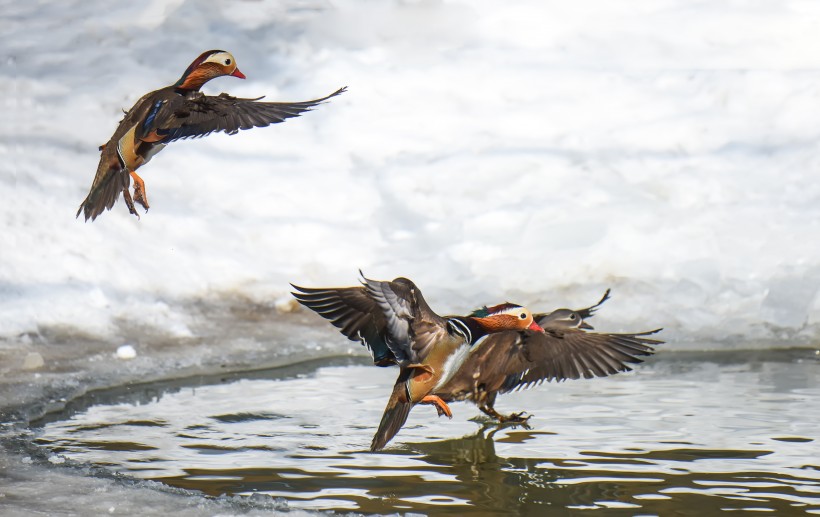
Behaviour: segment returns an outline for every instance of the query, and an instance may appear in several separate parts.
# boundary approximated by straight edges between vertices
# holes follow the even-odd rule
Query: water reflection
[[[575,510],[606,509],[607,513],[706,514],[724,510],[762,510],[784,514],[820,511],[820,452],[817,425],[820,420],[820,365],[802,352],[759,352],[752,355],[666,354],[629,376],[549,386],[500,399],[499,407],[534,413],[530,429],[493,426],[470,405],[456,405],[454,420],[438,419],[433,408],[417,408],[393,445],[380,454],[366,452],[395,373],[350,361],[301,365],[239,378],[200,379],[99,393],[72,406],[70,419],[45,422],[37,443],[80,461],[106,465],[113,470],[209,494],[261,494],[285,498],[291,506],[376,513],[409,511],[442,514],[568,514]]]

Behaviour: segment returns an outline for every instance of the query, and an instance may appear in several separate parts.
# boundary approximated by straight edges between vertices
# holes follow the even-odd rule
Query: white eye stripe
[[[235,60],[232,55],[228,52],[218,52],[208,57],[203,63],[213,62],[221,65],[225,65],[229,66],[235,63]]]

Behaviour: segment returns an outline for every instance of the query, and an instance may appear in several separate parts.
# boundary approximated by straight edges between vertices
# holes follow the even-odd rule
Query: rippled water
[[[785,514],[820,513],[820,362],[812,351],[785,351],[723,354],[660,354],[633,374],[552,385],[500,397],[498,407],[501,411],[526,410],[534,414],[530,429],[498,427],[483,419],[472,404],[453,404],[454,419],[438,418],[432,406],[415,407],[407,424],[385,451],[375,454],[366,452],[397,371],[372,367],[352,359],[300,365],[238,377],[193,379],[160,385],[138,386],[93,394],[73,404],[60,420],[42,421],[36,443],[75,460],[103,466],[137,478],[149,479],[214,495],[259,493],[284,498],[291,507],[370,512],[407,512],[466,514],[565,514],[574,509],[617,509],[626,514],[701,515],[720,510],[757,510]]]

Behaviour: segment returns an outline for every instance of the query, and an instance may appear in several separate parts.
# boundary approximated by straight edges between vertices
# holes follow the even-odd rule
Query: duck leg
[[[139,213],[135,210],[134,204],[132,200],[131,195],[127,187],[122,191],[124,201],[129,210],[130,213],[136,216],[140,219]]]
[[[492,418],[496,419],[500,423],[509,423],[525,425],[526,427],[526,423],[532,415],[527,415],[525,418],[525,412],[513,413],[509,415],[503,415],[497,412],[494,408],[494,404],[496,397],[496,393],[494,392],[483,397],[483,401],[478,404],[479,409],[484,413]]]
[[[503,415],[499,413],[491,406],[479,406],[480,410],[487,415],[497,420],[501,423],[526,424],[532,415],[523,416],[526,414],[524,411],[507,415]]]
[[[129,171],[130,175],[134,181],[134,201],[140,204],[147,211],[150,207],[148,203],[147,198],[144,181],[135,171]]]
[[[444,400],[439,397],[435,395],[425,395],[420,402],[420,404],[429,404],[435,406],[439,417],[445,415],[449,418],[452,418],[452,411]]]

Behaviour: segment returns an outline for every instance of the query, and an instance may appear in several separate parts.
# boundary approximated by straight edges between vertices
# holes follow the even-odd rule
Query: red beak
[[[533,321],[528,328],[528,329],[536,331],[544,332],[544,330],[534,319]]]
[[[237,67],[232,74],[229,75],[242,79],[246,79],[246,77]]]

